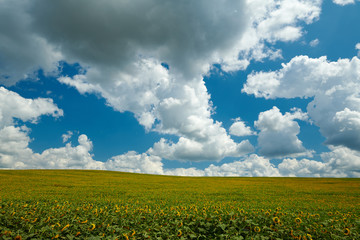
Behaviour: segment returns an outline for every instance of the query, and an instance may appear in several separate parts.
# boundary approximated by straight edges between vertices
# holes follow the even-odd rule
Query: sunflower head
[[[274,217],[273,220],[273,221],[275,224],[279,224],[280,223],[280,219],[278,217]]]

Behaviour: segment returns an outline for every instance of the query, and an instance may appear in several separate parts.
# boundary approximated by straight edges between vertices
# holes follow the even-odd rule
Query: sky
[[[0,0],[0,169],[92,169],[168,175],[197,176],[356,177],[360,176],[360,0],[225,0],[171,1],[157,0],[107,1],[85,0],[74,1],[20,0]]]

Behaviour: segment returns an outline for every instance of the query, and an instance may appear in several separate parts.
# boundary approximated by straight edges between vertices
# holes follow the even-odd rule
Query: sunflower
[[[280,219],[278,217],[274,217],[273,220],[274,223],[276,224],[280,224]]]
[[[344,235],[349,235],[350,234],[350,230],[347,228],[345,228],[344,231]]]
[[[302,222],[303,221],[299,218],[296,218],[295,221],[297,224],[301,224]]]
[[[182,236],[182,232],[183,231],[179,230],[177,235],[178,237]]]
[[[255,233],[256,232],[260,232],[261,231],[260,227],[256,226],[254,228]]]
[[[96,224],[91,224],[92,227],[88,229],[91,231],[94,230],[96,226],[94,225]]]
[[[63,231],[71,225],[69,224],[65,225],[60,231],[62,232]]]

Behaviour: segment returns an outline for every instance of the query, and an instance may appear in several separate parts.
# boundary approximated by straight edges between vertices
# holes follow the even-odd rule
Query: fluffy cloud
[[[247,139],[239,143],[235,143],[228,135],[222,134],[224,135],[219,135],[213,138],[210,138],[205,141],[197,141],[182,137],[180,137],[178,142],[174,143],[166,140],[162,138],[159,142],[155,143],[153,147],[149,149],[149,153],[153,155],[159,156],[162,158],[172,160],[195,161],[205,161],[203,160],[219,161],[227,156],[240,157],[238,156],[244,155],[253,151],[254,149],[250,142]]]
[[[65,147],[59,148],[51,148],[44,151],[41,154],[33,152],[28,146],[30,139],[27,132],[22,128],[11,126],[0,129],[0,168],[27,169],[104,169],[103,164],[104,163],[93,160],[91,152],[92,148],[92,144],[86,135],[80,135],[78,139],[79,145],[73,147],[69,142]]]
[[[204,170],[206,176],[246,176],[250,177],[252,176],[256,177],[263,176],[280,176],[278,170],[270,163],[269,159],[264,158],[253,154],[241,161],[237,161],[219,166],[210,165],[209,167]]]
[[[321,156],[324,162],[333,169],[337,171],[339,175],[342,174],[342,176],[349,177],[360,177],[360,152],[355,150],[352,150],[348,148],[344,147],[331,147],[329,148],[333,151],[330,152],[322,153]]]
[[[254,154],[248,157],[245,157],[240,160],[216,166],[212,164],[203,170],[192,168],[186,168],[164,169],[160,158],[147,154],[139,154],[135,152],[128,152],[128,153],[114,157],[107,161],[105,164],[106,169],[140,173],[160,174],[184,176],[280,176],[278,170],[272,165],[268,159],[258,156]]]
[[[334,3],[340,5],[345,6],[343,5],[354,4],[355,2],[355,0],[333,0]]]
[[[326,57],[314,58],[310,58],[306,56],[297,56],[288,63],[283,65],[281,70],[270,72],[262,72],[250,74],[242,91],[249,94],[253,94],[257,97],[272,98],[293,98],[297,97],[304,98],[314,98],[307,107],[308,115],[320,129],[321,134],[326,137],[326,144],[337,146],[344,146],[354,150],[360,150],[359,146],[360,138],[360,99],[359,95],[360,89],[360,60],[356,57],[349,59],[340,59],[335,62],[331,62],[327,61]]]
[[[67,133],[65,133],[62,135],[63,143],[67,142],[73,135],[73,132],[71,131],[67,131]]]
[[[259,152],[264,156],[273,157],[298,156],[305,155],[310,155],[311,157],[311,152],[307,151],[303,146],[301,141],[299,140],[297,136],[300,132],[300,128],[298,124],[294,119],[303,120],[307,120],[307,114],[303,113],[300,109],[292,109],[291,113],[286,113],[283,115],[278,108],[274,106],[273,108],[267,111],[260,113],[258,120],[253,124],[261,131],[258,135],[258,144],[260,148]]]
[[[92,144],[86,135],[80,135],[78,139],[79,145],[73,148],[69,142],[64,148],[53,148],[45,150],[41,154],[35,153],[28,147],[30,141],[29,132],[31,130],[24,125],[17,123],[16,119],[20,119],[24,122],[31,122],[36,124],[41,115],[51,115],[55,117],[63,116],[63,111],[56,106],[51,99],[45,99],[41,98],[35,99],[26,99],[17,94],[0,86],[0,168],[55,168],[89,168],[96,169],[101,168],[102,164],[93,160],[90,152],[92,149]],[[65,139],[69,137],[69,132],[62,137]]]
[[[327,176],[332,177],[342,177],[345,175],[332,175],[331,172],[331,168],[324,163],[322,162],[312,160],[304,159],[299,160],[293,159],[284,159],[278,166],[279,173],[283,176],[292,177],[323,177]]]
[[[202,79],[214,63],[220,63],[224,71],[233,71],[246,68],[251,59],[276,58],[281,56],[281,51],[268,46],[278,41],[294,41],[302,35],[301,23],[309,24],[317,19],[320,13],[321,1],[299,0],[265,1],[214,1],[202,0],[195,3],[188,1],[165,3],[160,0],[122,2],[124,1],[109,1],[102,3],[95,1],[64,1],[53,3],[42,0],[24,2],[1,0],[7,25],[0,25],[2,43],[0,50],[4,59],[1,70],[0,82],[10,85],[41,68],[47,73],[56,71],[59,60],[80,63],[84,68],[83,73],[70,78],[66,76],[60,76],[58,81],[72,86],[82,93],[97,93],[104,97],[109,105],[118,111],[131,111],[146,130],[175,135],[180,138],[176,144],[165,140],[154,145],[154,154],[171,159],[190,160],[212,159],[217,160],[227,156],[239,156],[252,150],[251,144],[247,141],[236,143],[231,139],[222,126],[211,118],[212,106],[209,95]],[[192,145],[189,151],[180,152],[184,147]],[[164,62],[170,67],[162,67]],[[23,59],[23,64],[16,59]],[[21,52],[17,46],[23,47]]]
[[[160,158],[156,156],[152,156],[145,153],[139,154],[133,151],[126,153],[126,154],[115,156],[108,160],[104,165],[106,169],[111,170],[129,172],[137,173],[160,174],[164,174],[163,165]]]
[[[358,57],[360,57],[360,43],[357,43],[355,47],[356,50],[358,50]]]
[[[234,123],[230,126],[229,131],[230,134],[236,136],[240,136],[238,137],[245,136],[256,135],[256,133],[252,131],[250,127],[245,125],[245,124],[240,118],[236,118]]]
[[[317,39],[312,40],[309,44],[311,47],[316,47],[319,43],[319,39],[315,38]]]
[[[37,98],[39,99],[27,99],[23,98],[15,92],[10,91],[3,87],[0,87],[0,129],[6,126],[10,126],[14,124],[14,119],[19,119],[23,121],[29,121],[35,123],[41,115],[51,115],[55,117],[63,116],[63,111],[56,106],[51,99]]]

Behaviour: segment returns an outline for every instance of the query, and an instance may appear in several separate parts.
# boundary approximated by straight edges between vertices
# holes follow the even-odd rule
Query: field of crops
[[[158,176],[100,171],[64,170],[1,170],[0,175],[0,239],[360,239],[360,179],[317,179],[295,178],[201,178]]]

